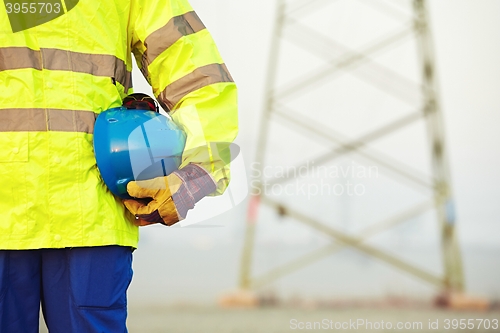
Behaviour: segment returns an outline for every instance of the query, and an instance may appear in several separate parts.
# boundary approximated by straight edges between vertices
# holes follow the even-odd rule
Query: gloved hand
[[[195,164],[190,164],[182,169],[174,172],[168,176],[155,178],[150,180],[138,181],[132,181],[127,184],[127,191],[131,197],[142,199],[152,198],[147,204],[144,200],[134,200],[132,199],[124,200],[124,204],[130,212],[136,216],[136,225],[141,226],[158,223],[170,226],[186,218],[188,210],[193,208],[196,202],[216,190],[216,185],[211,176],[201,167]]]

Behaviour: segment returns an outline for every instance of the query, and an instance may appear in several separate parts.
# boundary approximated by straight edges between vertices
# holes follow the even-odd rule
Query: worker
[[[40,306],[49,332],[126,332],[127,301],[126,292],[132,278],[132,252],[138,245],[138,226],[158,223],[170,226],[185,218],[194,205],[206,195],[222,195],[229,182],[229,168],[223,147],[233,141],[237,133],[236,87],[208,31],[187,0],[132,0],[86,1],[68,0],[53,3],[51,10],[61,9],[63,13],[49,21],[40,16],[49,6],[39,7],[36,13],[20,11],[12,16],[17,7],[4,0],[5,10],[0,10],[0,229],[0,333],[38,332]],[[93,151],[93,125],[98,114],[108,109],[121,106],[124,98],[133,92],[131,75],[133,58],[152,88],[153,94],[172,119],[186,134],[186,144],[179,170],[165,177],[128,183],[127,191],[133,199],[123,201],[108,190],[99,174]],[[26,13],[18,23],[19,13]]]

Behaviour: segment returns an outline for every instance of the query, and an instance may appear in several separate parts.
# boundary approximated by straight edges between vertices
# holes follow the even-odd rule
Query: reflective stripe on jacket
[[[207,30],[186,0],[130,0],[94,1],[81,1],[65,14],[39,26],[13,33],[6,12],[0,9],[0,178],[0,249],[26,249],[110,245],[137,246],[138,231],[131,221],[133,217],[107,189],[98,173],[93,152],[93,128],[96,116],[104,110],[121,105],[121,101],[131,90],[132,57],[134,57],[161,104],[171,109],[172,118],[189,134],[182,164],[199,163],[211,174],[217,183],[217,194],[222,193],[229,182],[228,156],[224,150],[217,151],[212,143],[228,143],[233,141],[237,133],[236,87]]]

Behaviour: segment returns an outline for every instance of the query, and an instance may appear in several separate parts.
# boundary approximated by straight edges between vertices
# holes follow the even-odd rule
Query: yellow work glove
[[[141,226],[158,223],[170,226],[186,218],[188,210],[194,208],[195,203],[216,190],[216,185],[211,176],[200,166],[194,164],[190,164],[182,169],[174,172],[167,176],[141,181],[132,181],[127,184],[127,191],[129,195],[140,200],[129,199],[124,201],[125,205],[130,212],[136,216],[136,225]],[[142,199],[150,200],[148,202]]]

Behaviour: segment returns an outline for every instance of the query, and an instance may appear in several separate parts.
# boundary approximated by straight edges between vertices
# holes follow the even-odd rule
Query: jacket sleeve
[[[163,108],[167,110],[172,118],[188,135],[181,168],[190,163],[198,164],[210,174],[216,183],[216,195],[223,193],[230,180],[230,144],[236,137],[238,131],[237,90],[232,78],[220,56],[212,37],[187,0],[169,0],[165,1],[149,0],[137,0],[131,2],[130,19],[131,48],[141,71],[152,87],[155,96]]]

